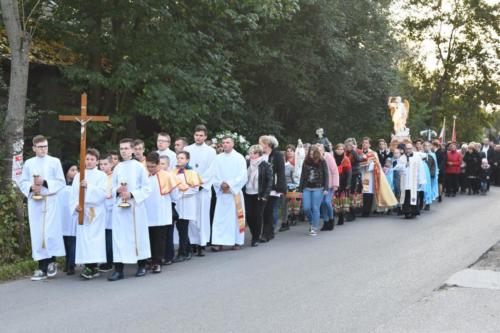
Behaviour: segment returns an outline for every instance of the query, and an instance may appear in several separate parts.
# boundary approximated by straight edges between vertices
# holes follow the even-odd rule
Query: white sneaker
[[[309,236],[317,236],[317,231],[314,229],[316,228],[310,227],[310,229],[308,233]]]
[[[40,270],[35,270],[33,276],[31,278],[32,281],[38,281],[47,279],[47,274]]]
[[[52,262],[50,263],[49,263],[47,271],[47,277],[51,278],[56,276],[57,274],[57,263],[53,262]]]

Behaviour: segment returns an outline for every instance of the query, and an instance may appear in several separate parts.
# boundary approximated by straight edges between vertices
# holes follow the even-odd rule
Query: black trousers
[[[174,239],[174,224],[172,224],[166,226],[165,244],[165,248],[164,257],[166,262],[171,261],[173,260],[175,256]]]
[[[446,183],[446,193],[449,194],[455,194],[458,192],[459,180],[459,174],[446,174],[446,179],[445,177]]]
[[[424,191],[420,191],[416,192],[418,193],[418,199],[417,197],[418,202],[418,206],[419,210],[422,210],[424,207]]]
[[[151,252],[151,258],[153,264],[160,264],[165,254],[166,241],[167,235],[167,225],[163,226],[159,226],[149,227],[149,232]]]
[[[411,191],[406,189],[405,194],[405,199],[402,208],[402,212],[405,216],[409,217],[413,217],[419,215],[419,208],[418,203],[417,203],[413,205],[411,203]]]
[[[124,264],[122,263],[114,263],[115,269],[115,271],[119,272],[123,272],[124,266]],[[137,266],[140,268],[145,268],[147,260],[145,259],[143,260],[138,260],[137,262]]]
[[[42,259],[38,261],[38,269],[47,274],[48,266],[50,263],[55,261],[55,257],[51,257],[51,258]]]
[[[211,195],[210,212],[210,244],[212,240],[212,229],[215,211],[216,204],[217,200],[217,196],[213,186],[212,186],[211,190],[212,196]]]
[[[363,200],[362,215],[365,216],[369,216],[369,215],[371,212],[373,204],[373,197],[374,197],[373,193],[364,193],[363,196]]]
[[[480,187],[479,178],[471,176],[467,177],[467,187],[469,191],[472,191],[476,193],[479,192]]]
[[[263,213],[263,220],[262,237],[267,239],[269,240],[273,238],[274,238],[274,206],[278,204],[279,197],[271,196],[268,199],[267,203],[265,205]]]
[[[113,255],[112,236],[112,229],[105,229],[106,249],[106,253],[107,263],[108,265],[112,265],[113,261]]]
[[[65,263],[65,271],[68,271],[69,268],[75,268],[75,264],[76,244],[76,237],[74,236],[63,236],[64,245],[66,254]]]
[[[179,256],[188,256],[188,255],[190,251],[190,245],[189,236],[188,232],[189,220],[179,219],[176,223],[177,228],[179,237],[178,257]]]
[[[262,232],[264,214],[264,210],[266,206],[266,201],[260,200],[258,199],[258,195],[245,195],[245,202],[246,220],[250,230],[252,237],[252,241],[258,241]]]
[[[459,185],[460,189],[461,192],[465,193],[467,189],[467,178],[465,174],[463,173],[461,173],[458,177],[459,181]]]

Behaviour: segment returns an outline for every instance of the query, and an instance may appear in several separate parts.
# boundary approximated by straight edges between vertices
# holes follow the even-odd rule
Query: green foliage
[[[403,27],[402,39],[407,42],[411,56],[401,63],[402,74],[407,78],[406,84],[410,84],[414,93],[411,97],[431,111],[427,124],[436,127],[441,126],[442,119],[446,115],[451,127],[451,115],[457,115],[457,139],[466,140],[476,140],[481,134],[483,128],[489,125],[491,115],[485,114],[485,106],[500,105],[500,85],[498,79],[500,64],[498,60],[498,37],[500,32],[499,23],[500,4],[490,4],[483,0],[452,1],[448,2],[437,0],[428,1],[416,0],[407,0],[405,8],[407,13],[417,12],[421,15],[408,15],[402,23]],[[433,63],[434,67],[428,68],[427,63]]]
[[[24,276],[28,275],[34,271],[37,267],[37,263],[31,259],[25,259],[23,260],[17,261],[13,263],[5,264],[0,264],[0,281],[15,279],[20,277],[24,275]]]
[[[349,135],[388,135],[390,128],[386,111],[386,97],[396,84],[397,72],[393,66],[399,54],[398,45],[391,36],[387,18],[389,2],[304,0],[200,1],[175,1],[153,0],[126,3],[79,0],[59,1],[51,22],[45,21],[40,28],[45,39],[56,40],[77,56],[74,65],[60,67],[66,82],[76,96],[83,90],[88,92],[91,113],[111,115],[111,125],[94,125],[89,128],[90,137],[108,148],[122,136],[140,137],[148,141],[160,129],[176,135],[187,135],[197,123],[205,123],[214,132],[228,130],[243,133],[254,141],[260,134],[274,133],[283,142],[295,142],[297,138],[312,139],[315,126],[324,126],[332,139],[342,140]],[[63,151],[71,150],[77,140],[77,131],[70,138],[65,136]],[[358,117],[366,113],[370,117]]]
[[[24,225],[20,226],[17,217],[17,208],[20,203],[23,207],[24,211],[26,211],[22,196],[18,191],[12,189],[6,194],[0,194],[0,265],[12,263],[20,259],[24,258],[25,254],[29,252],[29,230],[27,220],[24,218]],[[24,238],[25,247],[21,249],[20,238]]]

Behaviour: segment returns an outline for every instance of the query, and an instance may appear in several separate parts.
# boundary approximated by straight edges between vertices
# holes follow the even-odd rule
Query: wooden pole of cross
[[[81,96],[81,115],[59,115],[59,121],[75,121],[79,123],[81,128],[80,145],[80,181],[83,181],[85,178],[85,170],[86,148],[86,127],[87,123],[91,121],[98,122],[109,122],[109,116],[101,116],[87,115],[87,94],[83,93]],[[79,205],[81,209],[79,213],[79,217],[78,224],[83,226],[84,214],[85,188],[80,185],[79,194]]]

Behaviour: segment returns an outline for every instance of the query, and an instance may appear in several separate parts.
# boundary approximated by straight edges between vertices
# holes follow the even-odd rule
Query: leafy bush
[[[12,263],[25,258],[29,253],[30,243],[28,223],[26,217],[26,205],[21,194],[15,189],[11,189],[9,192],[0,194],[0,265]],[[21,204],[24,211],[22,215],[24,221],[20,224],[18,220],[17,211]]]

